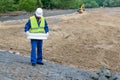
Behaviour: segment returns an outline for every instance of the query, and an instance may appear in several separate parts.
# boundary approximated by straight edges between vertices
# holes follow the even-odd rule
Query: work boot
[[[34,63],[32,63],[32,66],[36,66],[36,64]]]
[[[37,62],[37,64],[41,65],[45,65],[44,64],[43,62]]]

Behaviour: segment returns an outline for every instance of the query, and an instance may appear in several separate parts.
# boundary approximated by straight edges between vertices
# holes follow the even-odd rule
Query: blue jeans
[[[31,63],[37,64],[35,63],[39,62],[42,62],[42,47],[43,41],[41,40],[33,40],[32,38],[31,43]]]

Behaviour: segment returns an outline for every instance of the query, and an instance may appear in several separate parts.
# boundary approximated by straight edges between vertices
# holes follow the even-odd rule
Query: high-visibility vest
[[[29,31],[31,33],[45,33],[44,26],[45,28],[45,22],[44,17],[41,17],[41,21],[39,26],[37,20],[35,16],[33,16],[31,17],[30,18],[31,27]]]

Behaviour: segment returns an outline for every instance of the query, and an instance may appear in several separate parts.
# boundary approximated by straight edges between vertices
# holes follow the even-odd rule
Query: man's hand
[[[49,35],[48,31],[47,34],[46,32],[47,36]]]
[[[29,31],[27,31],[26,34],[27,36],[29,33]]]

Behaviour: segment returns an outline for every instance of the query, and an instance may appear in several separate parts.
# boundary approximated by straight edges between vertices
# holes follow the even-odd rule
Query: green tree
[[[109,7],[110,6],[109,1],[110,0],[105,0],[103,3],[104,8],[105,7]]]
[[[0,0],[0,12],[13,11],[12,6],[14,3],[14,1],[12,0]]]
[[[84,0],[85,5],[87,8],[91,8],[98,7],[99,6],[97,2],[97,0]]]
[[[61,0],[51,0],[51,4],[56,8],[60,8],[62,5],[61,4]],[[60,5],[61,5],[61,6],[60,7]]]
[[[68,9],[71,8],[77,8],[80,3],[79,3],[81,0],[51,0],[52,5],[56,8]],[[76,2],[78,1],[78,3]]]
[[[48,8],[52,8],[52,6],[53,6],[51,2],[53,1],[51,0],[41,0],[42,4],[43,4],[43,8],[50,9]]]
[[[84,0],[76,0],[76,4],[78,8],[79,7],[83,4],[84,4]]]
[[[14,3],[17,4],[19,3],[19,0],[14,0]]]
[[[110,7],[115,7],[120,6],[120,0],[109,0],[109,3]]]
[[[107,7],[120,7],[120,0],[105,0],[104,2],[104,6]]]
[[[36,8],[41,7],[42,7],[42,3],[41,0],[36,0]]]
[[[117,0],[116,3],[118,4],[116,4],[119,8],[120,6],[120,0]]]
[[[35,10],[37,6],[38,7],[42,7],[42,5],[41,0],[37,1],[39,0],[20,0],[19,3],[19,9],[22,10],[28,11],[31,12]],[[38,2],[40,3],[37,3]]]
[[[99,6],[103,6],[103,2],[106,0],[97,0],[97,2]]]

